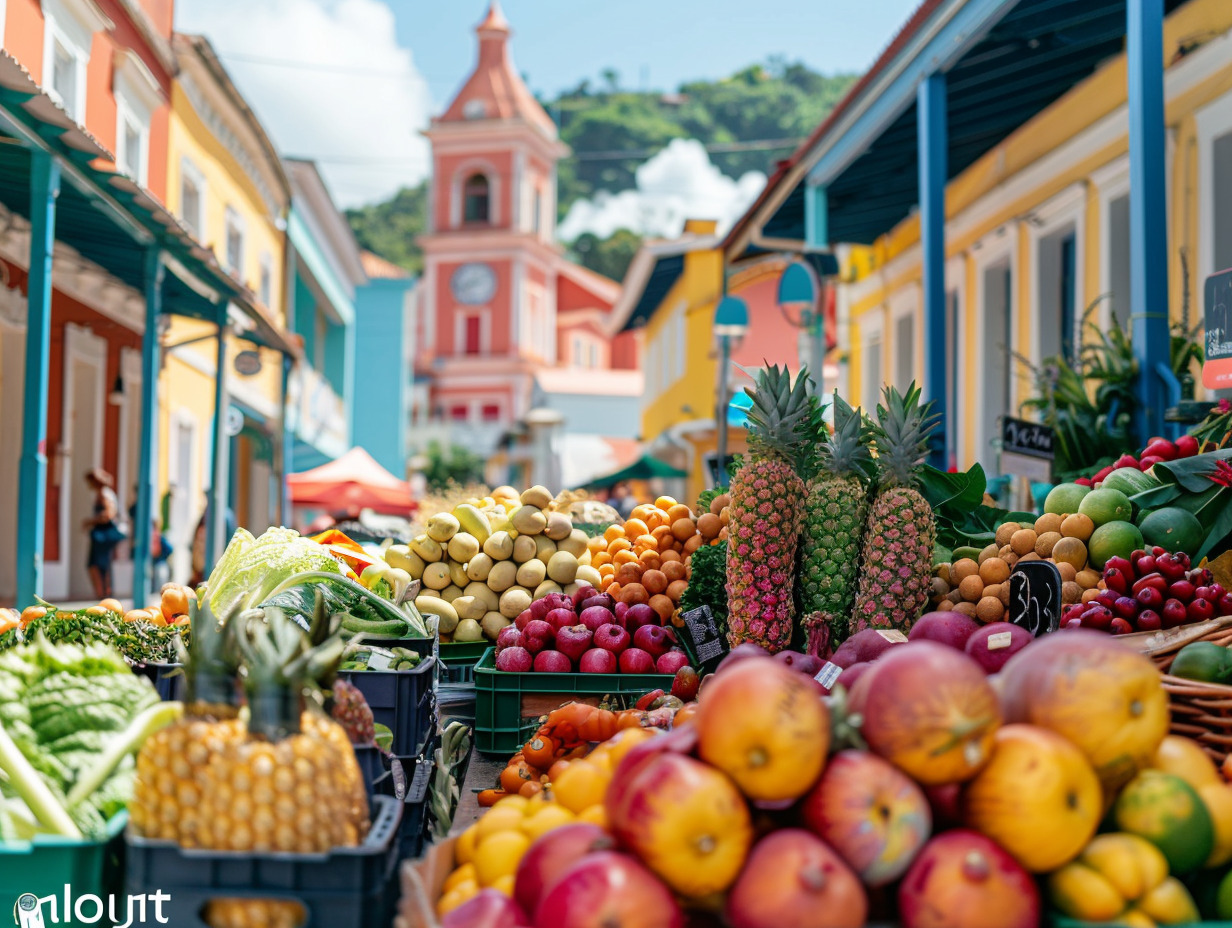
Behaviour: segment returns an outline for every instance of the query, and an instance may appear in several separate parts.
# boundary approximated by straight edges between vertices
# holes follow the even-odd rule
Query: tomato
[[[190,594],[194,600],[196,595],[184,585],[170,585],[162,591],[160,607],[164,619],[168,622],[172,622],[177,615],[187,614]]]

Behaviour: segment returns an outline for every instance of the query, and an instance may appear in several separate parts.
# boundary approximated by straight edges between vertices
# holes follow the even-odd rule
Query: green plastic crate
[[[74,917],[66,918],[62,908],[66,884],[71,888],[71,898],[75,901],[87,895],[98,896],[106,907],[108,895],[122,892],[123,833],[128,820],[128,812],[120,812],[108,822],[107,836],[97,841],[76,841],[49,835],[38,835],[32,842],[0,843],[0,925],[12,915],[17,899],[28,892],[42,899],[53,895],[57,901],[57,916],[61,925],[84,925]],[[44,921],[52,925],[50,903],[43,905]],[[87,917],[94,915],[88,902],[82,913]]]
[[[442,666],[442,681],[452,684],[474,684],[474,667],[492,645],[487,639],[475,642],[449,642],[439,644],[439,655]]]
[[[670,690],[673,675],[657,674],[510,673],[495,670],[495,648],[489,648],[475,667],[475,748],[482,753],[511,755],[519,749],[537,726],[537,719],[556,705],[567,703],[572,697],[638,696],[656,689]],[[557,701],[541,697],[560,697]]]

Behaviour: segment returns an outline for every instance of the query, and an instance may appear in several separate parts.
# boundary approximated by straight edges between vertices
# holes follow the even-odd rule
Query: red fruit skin
[[[1177,445],[1165,439],[1161,439],[1148,444],[1144,451],[1143,459],[1149,456],[1154,456],[1166,460],[1174,460],[1178,455],[1179,451]]]
[[[1169,582],[1173,582],[1181,580],[1184,576],[1187,568],[1180,560],[1173,555],[1165,553],[1156,559],[1156,567],[1159,573],[1163,575]]]
[[[818,657],[791,651],[783,651],[774,656],[776,660],[790,667],[794,670],[805,675],[812,677],[821,670],[825,662]]]
[[[521,631],[515,626],[507,626],[499,631],[496,641],[496,648],[498,654],[507,647],[521,646]]]
[[[655,665],[656,672],[663,674],[675,674],[681,669],[688,666],[689,657],[681,651],[669,651],[658,658]]]
[[[1126,454],[1119,457],[1111,469],[1118,469],[1126,467],[1138,467],[1138,460],[1132,455]]]
[[[767,658],[771,657],[770,652],[752,642],[745,642],[732,649],[729,653],[719,664],[715,672],[720,673],[726,668],[747,659],[763,657]],[[635,634],[634,645],[649,651],[650,649],[645,647],[644,643],[638,641]],[[665,653],[665,648],[658,653]]]
[[[917,620],[908,633],[908,641],[931,640],[960,650],[964,650],[967,640],[982,626],[971,618],[960,612],[928,612]]]
[[[1151,455],[1149,456],[1144,456],[1139,462],[1139,469],[1144,472],[1148,470],[1155,465],[1166,459],[1156,455]]]
[[[533,656],[526,648],[519,646],[505,648],[496,657],[495,666],[498,671],[507,672],[529,672],[533,670]]]
[[[1109,476],[1116,467],[1112,465],[1110,465],[1098,471],[1094,476],[1092,480],[1096,483],[1100,483]],[[1136,461],[1132,464],[1126,466],[1136,466]]]
[[[696,698],[700,687],[700,679],[695,669],[690,666],[686,666],[677,670],[672,682],[671,695],[675,696],[683,701],[688,702]]]
[[[534,671],[540,673],[570,673],[573,669],[574,663],[567,654],[554,650],[544,650],[535,655],[533,667]]]
[[[1083,626],[1106,631],[1117,618],[1109,608],[1098,603],[1091,603],[1081,615],[1081,622]]]
[[[835,682],[835,686],[841,685],[849,692],[861,676],[874,664],[871,660],[854,664],[842,671]]]
[[[514,900],[527,912],[535,912],[545,893],[555,884],[558,876],[583,856],[594,851],[611,849],[615,843],[604,830],[593,824],[577,823],[557,828],[537,839],[524,854],[515,874]]]
[[[1113,635],[1133,633],[1134,629],[1126,620],[1119,618],[1114,618],[1109,626],[1109,630]]]
[[[1138,631],[1156,631],[1163,627],[1162,617],[1154,609],[1144,609],[1137,617],[1135,624]]]
[[[1196,598],[1187,605],[1187,617],[1189,622],[1197,622],[1206,621],[1214,617],[1215,613],[1215,607],[1211,600]]]
[[[531,620],[522,631],[522,646],[535,655],[543,650],[552,648],[555,640],[555,630],[549,623],[539,620]]]
[[[1085,627],[1082,618],[1073,618],[1068,620],[1063,624],[1062,628],[1069,629],[1081,629]]]
[[[1173,628],[1185,624],[1187,620],[1187,609],[1185,603],[1175,598],[1171,598],[1165,601],[1161,611],[1162,624],[1164,628]]]
[[[617,657],[613,652],[598,648],[593,648],[583,654],[578,663],[578,669],[583,673],[593,673],[612,674],[618,672],[618,662]]]
[[[1191,561],[1190,557],[1185,551],[1172,552],[1173,559],[1182,565],[1184,570],[1187,572],[1191,566]]]
[[[876,629],[864,629],[847,639],[835,652],[831,658],[832,662],[845,669],[855,663],[872,661],[891,648],[906,643],[889,640]]]
[[[1211,585],[1199,586],[1195,591],[1195,599],[1202,600],[1207,600],[1212,602],[1217,601],[1218,596],[1212,583]]]
[[[1131,587],[1130,583],[1123,572],[1116,568],[1106,568],[1103,575],[1103,579],[1106,585],[1107,589],[1115,591],[1119,594],[1124,595],[1128,593]]]
[[[997,673],[1013,655],[1030,644],[1033,639],[1029,631],[1019,626],[1004,621],[984,626],[975,632],[967,641],[964,650],[970,656],[989,674]],[[1010,634],[1009,645],[989,650],[989,641],[994,635]],[[1081,612],[1070,614],[1069,618],[1077,618]],[[1005,639],[997,639],[998,645]]]
[[[592,645],[593,633],[583,625],[578,624],[563,627],[557,631],[555,645],[555,649],[566,656],[571,661],[576,663],[581,657]]]
[[[592,632],[596,632],[604,625],[612,624],[614,613],[602,606],[591,606],[580,611],[577,621],[589,628]]]
[[[1216,607],[1216,613],[1220,616],[1232,615],[1232,593],[1226,593],[1219,598]]]
[[[1100,592],[1092,601],[1109,609],[1113,608],[1117,600],[1121,598],[1121,594],[1113,590],[1109,589]]]
[[[1124,596],[1120,596],[1112,606],[1112,611],[1115,616],[1128,620],[1132,620],[1142,608],[1136,600],[1130,597]]]
[[[1164,601],[1164,595],[1160,590],[1154,587],[1146,587],[1136,594],[1135,598],[1142,607],[1149,609],[1157,609],[1161,607]]]
[[[898,897],[903,928],[1034,928],[1040,924],[1041,908],[1038,890],[1034,879],[991,840],[973,831],[958,829],[941,834],[925,846],[900,885]]]
[[[1187,603],[1194,598],[1196,587],[1188,580],[1177,580],[1168,587],[1167,593],[1170,598],[1177,599],[1183,603]]]
[[[542,898],[534,917],[535,926],[555,928],[684,928],[684,918],[672,894],[649,870],[630,856],[610,851],[601,851],[586,855],[566,870]]]
[[[1199,450],[1199,443],[1197,438],[1191,435],[1183,435],[1175,441],[1178,457],[1189,457],[1198,454]]]
[[[1152,588],[1162,593],[1168,588],[1168,581],[1160,574],[1155,572],[1143,576],[1133,584],[1131,592],[1135,596],[1147,588]]]
[[[1105,570],[1111,569],[1115,569],[1121,572],[1128,581],[1131,581],[1137,576],[1131,560],[1118,556],[1109,559],[1106,563]]]
[[[558,631],[562,628],[569,627],[580,623],[578,617],[572,608],[562,607],[551,609],[546,615],[544,620],[554,631]]]
[[[638,648],[628,648],[619,655],[618,661],[619,671],[623,673],[655,673],[654,659],[650,654]]]
[[[441,928],[528,928],[530,921],[519,905],[499,890],[488,888],[480,891],[477,895],[446,914],[441,921]]]
[[[594,632],[593,641],[594,646],[611,652],[618,657],[624,651],[631,646],[631,637],[626,630],[612,623],[605,623]]]
[[[1093,487],[1094,481],[1090,478],[1082,477],[1084,478],[1078,478],[1075,482],[1076,484],[1088,487]]]
[[[1208,568],[1194,568],[1187,572],[1186,578],[1197,587],[1208,586],[1214,583],[1214,579],[1212,574]]]
[[[1134,564],[1135,569],[1139,578],[1143,579],[1147,579],[1149,575],[1156,572],[1156,559],[1154,554],[1148,553],[1144,553]]]
[[[1217,582],[1210,584],[1213,595],[1209,598],[1216,601],[1228,592],[1222,585]]]
[[[1139,562],[1146,557],[1151,556],[1151,552],[1144,550],[1135,550],[1131,554],[1129,559],[1133,567],[1134,571],[1137,575],[1142,575],[1150,571],[1139,569]],[[1112,560],[1107,563],[1111,564]]]
[[[656,625],[644,625],[636,630],[633,635],[632,642],[633,647],[639,648],[647,652],[656,660],[669,651],[671,646],[663,629]]]

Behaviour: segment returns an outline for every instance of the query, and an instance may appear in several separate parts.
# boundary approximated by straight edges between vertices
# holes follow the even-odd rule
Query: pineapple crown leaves
[[[319,631],[307,632],[280,608],[268,607],[247,610],[238,617],[236,639],[246,672],[246,681],[250,688],[265,686],[284,687],[291,689],[315,687],[321,679],[335,673],[345,645],[337,634],[321,635]],[[318,594],[318,605],[312,626],[317,630],[323,610]]]
[[[754,386],[744,388],[753,405],[747,412],[748,426],[748,443],[751,455],[762,458],[784,458],[796,465],[802,443],[808,442],[808,430],[813,410],[809,390],[811,381],[806,372],[801,371],[793,383],[789,370],[786,366],[768,365],[755,372],[739,368],[754,380]]]
[[[872,425],[866,416],[854,409],[836,391],[833,395],[832,405],[833,431],[827,428],[824,422],[818,422],[814,474],[825,474],[835,476],[856,475],[870,481],[875,479],[877,471],[870,447],[873,437]]]
[[[207,598],[189,597],[188,607],[190,638],[187,647],[179,634],[175,640],[175,653],[181,668],[175,672],[185,676],[186,702],[192,702],[203,697],[206,701],[227,703],[234,702],[234,682],[238,676],[241,660],[236,634],[236,610],[223,622],[217,621]]]
[[[927,456],[930,438],[940,420],[940,415],[933,412],[935,402],[920,405],[922,392],[913,380],[905,394],[890,386],[884,388],[884,405],[877,406],[877,422],[871,427],[877,454],[877,462],[882,474],[882,487],[913,486],[918,482],[919,469]]]

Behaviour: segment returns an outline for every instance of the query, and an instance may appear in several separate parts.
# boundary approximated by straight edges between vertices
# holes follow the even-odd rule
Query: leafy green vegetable
[[[1197,518],[1207,534],[1194,559],[1196,563],[1204,557],[1213,558],[1232,547],[1232,485],[1232,472],[1225,471],[1232,461],[1232,447],[1167,462],[1159,462],[1151,470],[1162,485],[1132,496],[1131,500],[1141,511],[1173,506],[1191,511]]]
[[[398,620],[409,624],[408,637],[431,637],[423,618],[411,601],[398,606],[347,577],[319,571],[309,571],[286,577],[260,601],[260,607],[277,607],[293,618],[297,618],[306,629],[310,626],[316,605],[316,598],[319,593],[329,615],[348,613],[361,619],[376,621]]]
[[[256,538],[243,528],[238,529],[211,573],[207,583],[207,593],[212,611],[217,616],[229,616],[235,609],[246,610],[262,604],[293,576],[310,572],[343,576],[344,568],[326,548],[290,529],[274,526]]]
[[[691,557],[691,578],[680,601],[680,609],[685,612],[709,604],[717,621],[724,626],[728,612],[728,603],[726,589],[726,567],[727,541],[712,545],[706,545],[698,548]]]

